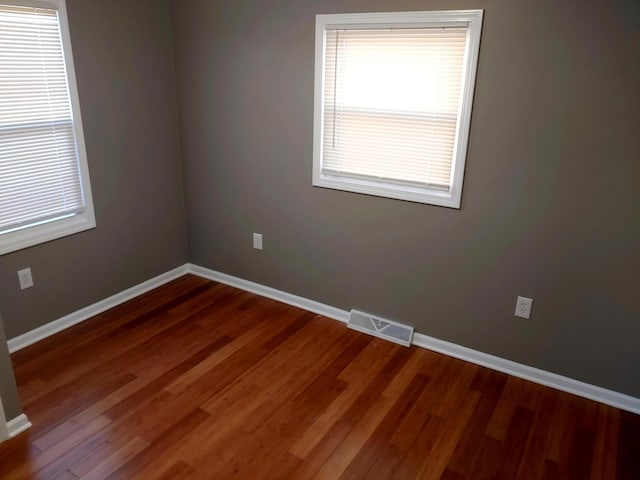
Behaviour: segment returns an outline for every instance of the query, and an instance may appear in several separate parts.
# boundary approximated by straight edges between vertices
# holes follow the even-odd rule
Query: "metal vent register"
[[[406,346],[410,346],[411,344],[414,331],[413,327],[381,318],[365,313],[354,310],[351,310],[349,319],[347,324],[349,328],[381,338]]]

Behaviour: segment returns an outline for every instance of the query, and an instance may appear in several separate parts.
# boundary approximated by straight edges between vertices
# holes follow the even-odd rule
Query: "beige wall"
[[[177,0],[172,2],[179,106],[191,262],[346,309],[355,308],[415,325],[418,332],[640,397],[640,307],[636,299],[640,268],[640,133],[640,3],[636,1],[478,0]],[[435,9],[485,8],[485,14],[462,206],[456,210],[311,187],[314,56],[314,16],[319,13]],[[535,298],[531,321],[513,319],[517,294]],[[251,232],[264,233],[264,252],[251,250]]]

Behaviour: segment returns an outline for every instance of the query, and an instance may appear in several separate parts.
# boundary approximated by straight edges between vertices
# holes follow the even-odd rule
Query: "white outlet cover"
[[[257,233],[253,233],[253,248],[259,250],[263,250],[263,243],[262,234]]]
[[[529,319],[530,317],[532,307],[533,299],[519,296],[516,303],[515,316],[520,318]]]
[[[30,288],[34,286],[33,280],[32,273],[30,268],[26,268],[21,270],[17,272],[21,289],[24,290]]]

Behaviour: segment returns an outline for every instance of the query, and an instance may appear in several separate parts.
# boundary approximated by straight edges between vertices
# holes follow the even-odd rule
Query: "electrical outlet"
[[[263,250],[263,239],[262,234],[257,233],[253,233],[253,248],[259,250]]]
[[[531,312],[533,299],[528,298],[519,296],[517,299],[516,305],[515,316],[520,318],[529,319]]]
[[[24,290],[33,287],[34,285],[31,269],[27,268],[17,272],[21,289]]]

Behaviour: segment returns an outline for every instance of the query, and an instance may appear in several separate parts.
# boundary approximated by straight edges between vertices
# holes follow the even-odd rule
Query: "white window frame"
[[[90,229],[96,226],[84,135],[71,43],[65,0],[0,0],[0,4],[54,9],[58,11],[59,24],[70,98],[73,124],[79,165],[80,177],[84,200],[84,208],[81,212],[23,226],[18,229],[0,232],[0,255],[8,253],[77,233]]]
[[[452,10],[446,11],[391,12],[344,14],[325,14],[316,16],[315,62],[313,175],[312,184],[315,186],[454,208],[460,208],[473,98],[482,24],[483,10]],[[449,191],[425,188],[417,188],[389,183],[326,175],[322,171],[323,152],[324,110],[325,49],[327,29],[345,28],[359,26],[386,28],[399,25],[405,28],[412,27],[465,26],[468,28],[464,65],[464,76],[452,164],[451,186]]]

